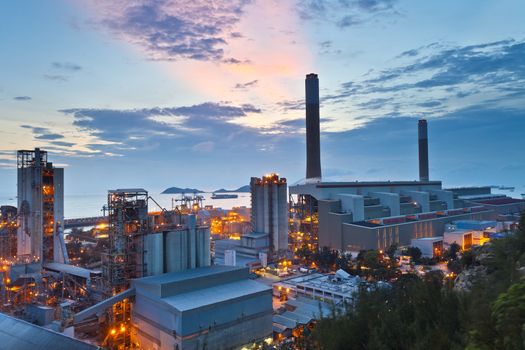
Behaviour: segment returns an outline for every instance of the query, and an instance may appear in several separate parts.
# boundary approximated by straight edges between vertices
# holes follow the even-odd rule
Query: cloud
[[[362,21],[353,16],[349,15],[346,15],[337,22],[337,26],[341,28],[344,28],[360,24],[362,23]]]
[[[428,120],[429,134],[430,171],[431,179],[448,181],[446,186],[500,183],[511,183],[508,179],[517,179],[516,174],[523,174],[525,159],[522,149],[525,149],[525,140],[522,136],[525,125],[525,113],[523,109],[471,107],[444,114],[440,117]],[[418,116],[400,116],[394,117],[387,115],[369,121],[360,127],[351,130],[339,132],[322,133],[323,166],[329,169],[350,169],[355,171],[355,179],[366,180],[376,179],[387,180],[408,180],[417,178],[417,124]]]
[[[42,140],[56,140],[64,138],[64,136],[60,134],[54,133],[48,129],[47,128],[31,126],[32,125],[21,125],[22,128],[29,129],[32,131],[35,136],[35,139]]]
[[[244,62],[233,58],[224,60],[224,49],[227,45],[227,37],[238,38],[240,33],[231,31],[241,18],[244,7],[251,1],[247,0],[217,0],[213,1],[199,0],[172,0],[150,1],[142,0],[130,2],[125,0],[118,0],[109,2],[92,2],[100,19],[99,24],[110,31],[116,36],[140,47],[154,60],[171,60],[188,59],[206,61],[217,61],[231,64],[235,61]]]
[[[135,149],[150,147],[157,142],[170,139],[190,139],[194,141],[199,138],[216,137],[218,141],[228,138],[233,133],[242,133],[248,129],[238,124],[238,120],[249,115],[260,114],[261,110],[250,104],[234,105],[225,102],[219,103],[208,102],[190,106],[162,108],[158,107],[127,110],[99,109],[89,109],[81,108],[61,110],[60,112],[73,117],[73,125],[82,131],[99,139],[113,144],[99,145],[100,149],[113,149],[120,147]],[[201,150],[204,145],[211,145],[207,143],[196,147]]]
[[[406,51],[391,62],[390,67],[379,72],[369,72],[361,80],[349,81],[342,84],[335,91],[321,96],[322,105],[332,108],[337,108],[350,111],[352,117],[344,119],[338,114],[335,122],[331,124],[331,131],[350,129],[374,119],[386,116],[412,116],[437,117],[460,110],[474,107],[491,109],[499,107],[521,109],[525,107],[525,42],[508,39],[498,41],[462,46],[445,45],[433,43],[425,46]]]
[[[192,146],[192,150],[196,152],[203,153],[208,153],[213,151],[214,149],[215,143],[211,141],[205,141],[195,144],[196,145]]]
[[[234,87],[234,89],[246,90],[249,88],[256,87],[259,81],[257,80],[253,80],[245,83],[237,83]]]
[[[47,134],[35,136],[36,139],[41,140],[55,140],[64,138],[64,136],[59,134],[50,133],[48,134]]]
[[[239,65],[243,64],[248,65],[246,64],[251,64],[251,61],[246,59],[245,60],[241,60],[234,58],[226,58],[228,59],[223,59],[221,62],[225,64],[235,65]]]
[[[369,12],[375,12],[391,10],[396,0],[357,0],[356,4],[360,8]]]
[[[70,147],[75,146],[75,143],[62,141],[52,141],[51,144],[58,146],[66,147]]]
[[[394,7],[397,0],[341,0],[337,1],[327,0],[299,0],[297,3],[297,11],[301,20],[320,20],[326,22],[334,23],[338,27],[343,29],[364,23],[371,20],[376,14],[389,15],[398,14]]]
[[[68,81],[68,77],[64,75],[56,74],[46,74],[45,73],[44,78],[48,80],[62,82],[66,82]]]
[[[32,99],[30,96],[17,96],[13,98],[14,100],[19,101],[28,101]]]
[[[53,69],[61,70],[69,72],[74,72],[79,71],[83,68],[79,65],[74,63],[68,62],[53,62],[51,65]]]

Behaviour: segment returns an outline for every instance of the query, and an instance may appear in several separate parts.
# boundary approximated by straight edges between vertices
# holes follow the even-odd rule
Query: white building
[[[411,242],[411,246],[419,249],[422,253],[422,257],[433,258],[441,255],[443,250],[443,237],[424,237],[426,238],[412,239]]]
[[[359,276],[351,276],[342,270],[338,270],[337,274],[323,274],[317,273],[300,276],[278,282],[273,285],[273,294],[278,297],[283,297],[283,295],[294,298],[298,296],[305,296],[310,298],[319,299],[336,303],[345,302],[351,302],[354,294],[358,291],[361,280]]]
[[[473,241],[473,235],[471,230],[458,230],[456,231],[445,232],[443,237],[444,247],[448,248],[454,243],[458,244],[462,250],[470,249],[472,245]]]

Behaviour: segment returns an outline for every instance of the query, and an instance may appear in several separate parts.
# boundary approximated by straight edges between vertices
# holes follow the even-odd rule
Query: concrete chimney
[[[425,182],[429,182],[429,169],[428,146],[427,121],[424,119],[420,119],[418,122],[418,134],[419,156],[419,177],[420,181]]]
[[[317,74],[313,73],[306,75],[305,85],[306,119],[306,171],[306,179],[321,178],[320,145],[320,126],[319,91],[319,82]]]

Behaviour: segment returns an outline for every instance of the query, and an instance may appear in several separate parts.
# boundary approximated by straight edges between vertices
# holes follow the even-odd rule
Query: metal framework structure
[[[17,248],[17,239],[18,219],[17,207],[7,206],[2,206],[0,209],[0,260],[13,260],[16,258]]]
[[[142,277],[144,273],[143,252],[142,238],[148,231],[148,192],[142,189],[120,189],[108,191],[108,203],[107,207],[108,219],[109,248],[107,253],[102,255],[102,271],[106,295],[115,295],[127,289],[131,279]],[[106,343],[109,348],[129,348],[131,339],[129,331],[130,309],[130,302],[126,299],[112,306]]]
[[[129,189],[124,190],[119,190],[109,191],[108,196],[108,219],[109,251],[103,255],[103,276],[111,295],[118,293],[124,290],[128,287],[130,279],[141,277],[144,271],[144,267],[142,261],[141,236],[147,233],[148,229],[148,192],[141,189]]]
[[[316,199],[310,195],[295,195],[289,194],[289,201],[290,225],[290,244],[292,251],[300,248],[304,245],[309,245],[310,250],[318,250],[318,203]]]
[[[172,198],[172,210],[176,211],[182,214],[197,213],[200,209],[204,208],[203,201],[205,200],[204,196],[194,193],[190,196],[182,193],[180,199]]]

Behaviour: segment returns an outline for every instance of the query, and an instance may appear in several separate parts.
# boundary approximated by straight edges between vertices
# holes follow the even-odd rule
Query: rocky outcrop
[[[486,279],[488,275],[492,272],[493,266],[494,255],[492,247],[489,243],[482,246],[473,247],[471,251],[474,257],[471,265],[460,273],[455,280],[454,285],[454,290],[464,292],[470,291],[476,282]]]
[[[475,283],[487,277],[487,267],[482,265],[477,265],[465,270],[459,274],[455,280],[453,289],[460,292],[469,292],[472,288]]]

